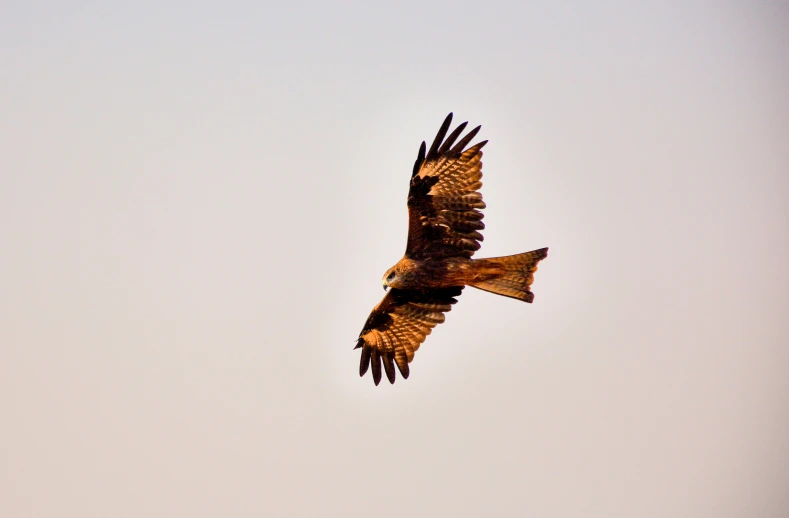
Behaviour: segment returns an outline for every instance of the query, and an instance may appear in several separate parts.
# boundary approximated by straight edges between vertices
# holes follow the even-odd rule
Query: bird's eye
[[[394,279],[395,275],[395,272],[391,272],[387,277],[387,282],[388,282]]]

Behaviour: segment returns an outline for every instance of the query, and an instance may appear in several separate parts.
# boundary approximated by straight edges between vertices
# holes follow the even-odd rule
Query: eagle
[[[380,383],[383,369],[390,383],[395,383],[395,364],[405,380],[409,377],[409,365],[418,349],[435,326],[443,322],[465,286],[469,286],[529,303],[533,302],[535,296],[530,289],[538,263],[547,256],[548,247],[510,256],[472,260],[472,255],[480,248],[484,226],[482,209],[486,206],[479,191],[482,185],[482,149],[488,140],[467,147],[482,127],[478,126],[458,140],[468,123],[464,122],[447,135],[454,115],[449,112],[428,151],[423,140],[412,170],[407,203],[409,225],[405,255],[384,274],[382,281],[386,294],[367,319],[354,348],[361,349],[360,376],[364,376],[370,367],[375,385]]]

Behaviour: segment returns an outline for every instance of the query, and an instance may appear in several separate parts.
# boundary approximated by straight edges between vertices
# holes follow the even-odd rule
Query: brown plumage
[[[391,384],[395,382],[395,364],[404,378],[409,376],[409,365],[416,351],[435,326],[443,321],[465,285],[531,303],[535,296],[530,290],[538,263],[547,256],[548,247],[512,256],[483,259],[470,259],[480,247],[483,236],[479,233],[484,227],[482,209],[486,207],[478,190],[482,187],[482,150],[487,140],[466,148],[482,127],[477,126],[457,142],[468,123],[462,123],[447,137],[452,118],[451,112],[441,126],[429,150],[423,141],[413,169],[408,198],[409,228],[406,252],[403,258],[385,273],[383,280],[384,289],[391,288],[369,316],[354,348],[361,348],[360,376],[370,368],[377,386],[384,371]]]

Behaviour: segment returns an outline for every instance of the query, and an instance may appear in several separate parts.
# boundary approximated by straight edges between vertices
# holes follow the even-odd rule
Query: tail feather
[[[543,248],[534,251],[503,257],[480,259],[472,260],[474,275],[469,284],[476,288],[531,303],[534,299],[534,294],[530,291],[530,287],[534,280],[534,273],[537,269],[538,262],[547,257],[548,248]]]

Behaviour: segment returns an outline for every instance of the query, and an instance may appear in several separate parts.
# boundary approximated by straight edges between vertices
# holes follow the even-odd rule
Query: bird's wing
[[[413,259],[458,257],[470,258],[479,247],[483,237],[479,231],[484,228],[482,210],[485,206],[480,192],[482,174],[481,149],[488,141],[483,141],[465,150],[480,129],[479,125],[456,143],[468,123],[462,123],[445,139],[453,116],[450,112],[439,130],[430,148],[426,153],[426,142],[422,143],[413,170],[408,197],[409,227],[406,257]]]
[[[391,289],[373,310],[368,318],[360,335],[355,348],[361,348],[360,376],[364,376],[371,365],[375,385],[381,381],[382,365],[391,384],[395,381],[395,363],[404,379],[409,377],[409,364],[412,360],[415,352],[436,325],[445,321],[444,313],[451,310],[451,306],[457,302],[456,297],[460,295],[462,287],[423,290],[411,290]]]

